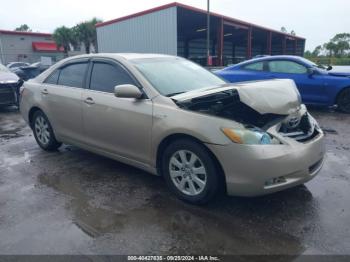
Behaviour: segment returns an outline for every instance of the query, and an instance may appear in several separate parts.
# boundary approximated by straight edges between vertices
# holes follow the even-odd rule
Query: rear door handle
[[[90,97],[89,97],[87,98],[86,98],[84,102],[85,102],[85,103],[90,105],[95,104],[94,100]]]
[[[46,88],[41,91],[41,92],[43,95],[47,95],[48,94],[48,90]]]

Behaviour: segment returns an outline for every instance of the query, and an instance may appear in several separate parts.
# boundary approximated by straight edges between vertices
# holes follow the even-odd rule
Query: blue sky
[[[320,0],[288,0],[211,0],[211,10],[222,14],[278,30],[283,26],[289,31],[293,30],[300,36],[307,38],[306,49],[313,49],[314,47],[327,41],[335,34],[341,32],[350,32],[350,0],[334,0],[330,1]],[[172,0],[132,0],[128,1],[108,0],[89,1],[85,0],[61,0],[57,1],[47,0],[36,0],[31,1],[21,0],[13,0],[9,1],[3,0],[1,4],[0,13],[0,29],[7,29],[11,30],[23,23],[27,23],[34,31],[47,32],[52,32],[57,27],[63,25],[72,26],[81,21],[89,19],[95,16],[104,20],[108,20],[172,2]],[[206,0],[188,0],[179,2],[201,8],[206,9]]]

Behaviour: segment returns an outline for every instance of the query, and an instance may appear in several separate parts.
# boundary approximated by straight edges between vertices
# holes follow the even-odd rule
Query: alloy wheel
[[[178,190],[187,195],[194,196],[200,194],[204,189],[206,185],[207,181],[207,173],[206,169],[201,160],[197,155],[190,151],[186,150],[179,150],[174,153],[170,159],[169,164],[169,173],[172,181]]]
[[[43,145],[47,145],[49,143],[50,139],[50,135],[49,126],[47,122],[43,116],[38,116],[35,120],[34,128],[36,135],[38,139]]]

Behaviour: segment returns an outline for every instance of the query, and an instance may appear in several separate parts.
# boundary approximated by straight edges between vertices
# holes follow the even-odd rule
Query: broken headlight
[[[222,131],[232,142],[240,144],[247,144],[254,145],[263,144],[267,145],[272,143],[272,137],[267,133],[261,130],[256,128],[248,129],[241,129],[225,128],[221,128]]]

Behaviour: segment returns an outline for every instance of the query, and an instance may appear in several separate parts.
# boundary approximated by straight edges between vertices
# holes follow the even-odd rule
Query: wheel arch
[[[29,110],[28,115],[28,119],[29,125],[32,129],[33,120],[34,114],[38,111],[42,111],[44,113],[42,109],[37,106],[34,106]]]
[[[339,97],[342,93],[343,92],[348,89],[350,89],[350,85],[348,86],[346,86],[340,89],[337,93],[334,100],[334,104],[337,104]]]
[[[168,145],[169,145],[173,142],[180,139],[188,139],[196,142],[204,146],[214,161],[214,162],[219,173],[220,181],[222,187],[225,192],[226,192],[226,181],[224,171],[222,166],[220,162],[216,156],[202,141],[195,137],[187,134],[181,133],[176,133],[167,136],[160,142],[157,148],[156,157],[156,167],[158,175],[162,176],[161,167],[162,156],[164,152]]]

